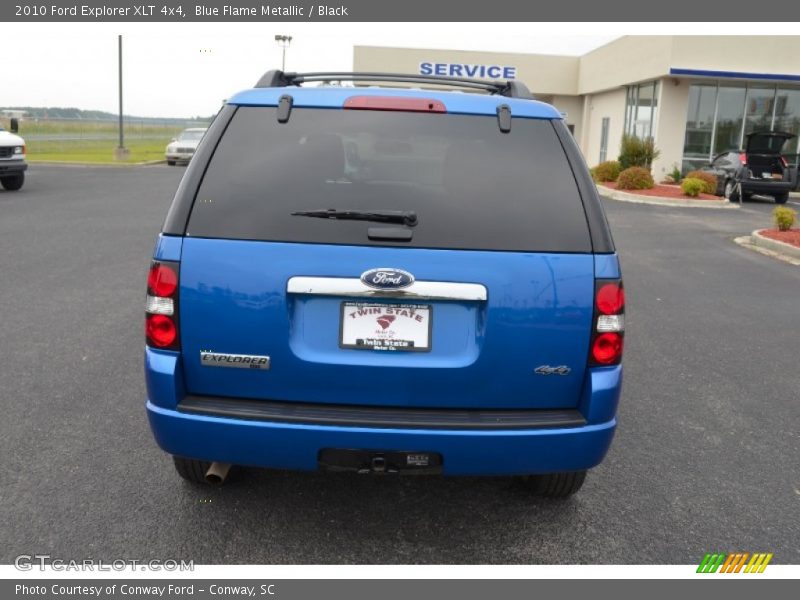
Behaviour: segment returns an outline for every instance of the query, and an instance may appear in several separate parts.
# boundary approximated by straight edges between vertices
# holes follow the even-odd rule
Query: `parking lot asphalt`
[[[797,366],[800,269],[735,245],[732,238],[770,224],[770,203],[748,203],[739,211],[681,209],[610,202],[605,203],[622,262],[628,296],[625,379],[617,436],[605,463],[591,472],[581,493],[564,503],[533,498],[509,479],[368,477],[238,470],[223,488],[193,487],[176,476],[170,458],[156,447],[145,419],[142,359],[145,280],[153,244],[183,169],[166,167],[100,168],[33,166],[20,193],[0,192],[0,335],[2,354],[0,373],[0,562],[9,563],[19,554],[45,553],[60,559],[190,559],[199,564],[234,563],[648,563],[697,564],[707,551],[774,552],[774,563],[800,563],[800,379]]]

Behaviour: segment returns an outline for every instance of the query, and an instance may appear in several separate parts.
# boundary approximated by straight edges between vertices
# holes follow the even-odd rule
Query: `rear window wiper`
[[[360,210],[343,210],[330,208],[332,209],[305,210],[291,213],[292,216],[301,216],[345,220],[356,220],[389,223],[398,223],[413,227],[418,223],[417,214],[413,211],[379,210],[364,211]]]

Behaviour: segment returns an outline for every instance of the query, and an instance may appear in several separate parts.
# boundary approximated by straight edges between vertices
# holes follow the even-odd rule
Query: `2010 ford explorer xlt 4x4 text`
[[[519,475],[536,493],[566,497],[581,488],[587,470],[601,462],[612,440],[622,375],[624,293],[617,256],[597,193],[579,151],[557,110],[533,99],[523,84],[383,74],[289,74],[271,71],[255,87],[232,97],[215,118],[181,181],[155,249],[147,285],[145,365],[150,423],[160,448],[173,455],[178,474],[192,481],[223,481],[231,464],[302,470],[328,469],[370,473],[440,473],[446,475]],[[394,87],[301,86],[307,82],[345,79],[361,82],[389,81]],[[398,82],[439,86],[435,89],[399,89]],[[442,90],[444,85],[470,89],[469,93]]]

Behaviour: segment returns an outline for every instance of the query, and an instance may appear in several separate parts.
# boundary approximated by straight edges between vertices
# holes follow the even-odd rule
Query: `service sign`
[[[340,336],[340,346],[343,348],[365,350],[426,352],[431,350],[430,342],[432,309],[431,305],[406,304],[380,304],[349,302],[342,303]]]
[[[517,66],[455,63],[425,62],[421,62],[419,66],[419,74],[424,75],[459,77],[486,79],[509,80],[516,79],[517,73]]]

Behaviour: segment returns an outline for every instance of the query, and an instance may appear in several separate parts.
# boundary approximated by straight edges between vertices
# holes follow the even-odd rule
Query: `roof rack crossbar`
[[[372,72],[335,72],[285,73],[273,70],[264,74],[255,87],[273,87],[298,86],[304,82],[345,81],[374,81],[395,82],[442,85],[465,88],[480,89],[490,93],[515,98],[521,98],[532,99],[533,97],[527,87],[519,81],[513,81],[491,82],[477,79],[428,75],[415,75],[396,73]]]

